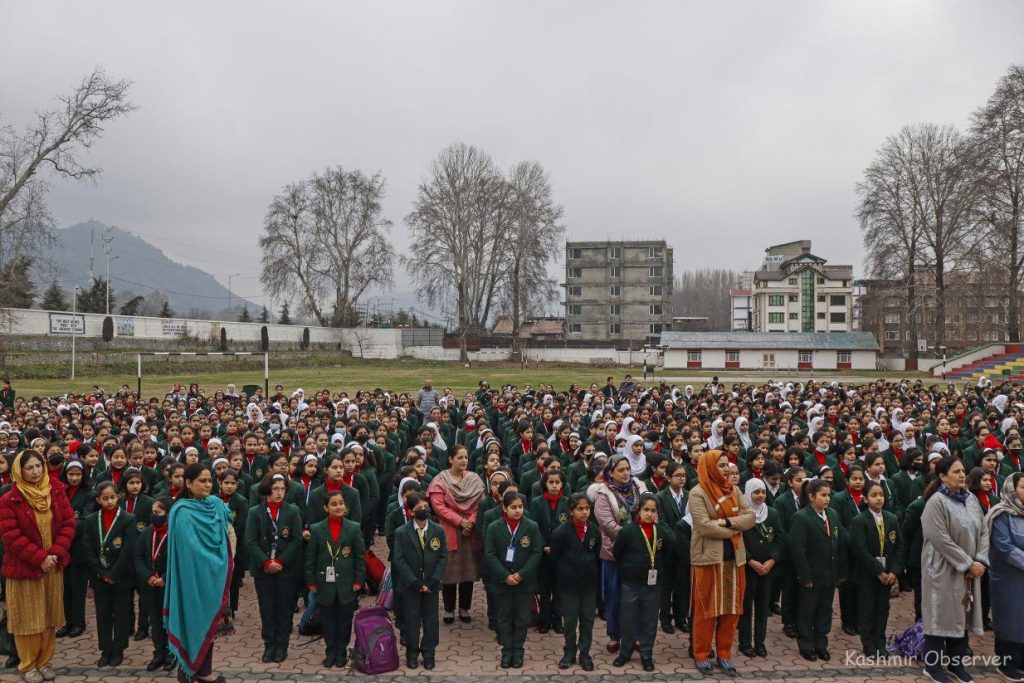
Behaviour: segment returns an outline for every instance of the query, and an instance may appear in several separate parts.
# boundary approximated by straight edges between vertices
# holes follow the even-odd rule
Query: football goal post
[[[150,352],[137,352],[137,395],[142,398],[143,357],[192,357],[201,356],[234,357],[238,358],[263,356],[263,386],[266,396],[269,396],[269,352],[207,352],[152,351]]]

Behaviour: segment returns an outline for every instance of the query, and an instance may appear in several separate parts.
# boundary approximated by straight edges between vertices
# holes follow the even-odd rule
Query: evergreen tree
[[[23,309],[31,308],[36,294],[35,286],[32,282],[29,271],[33,263],[31,258],[24,256],[18,256],[5,265],[0,270],[0,306]]]
[[[269,323],[270,319],[269,312],[266,306],[263,306],[261,313],[259,317],[259,322],[265,324]]]
[[[284,325],[288,325],[293,324],[292,320],[290,317],[289,304],[287,301],[283,304],[281,312],[278,323]]]
[[[139,308],[145,298],[140,295],[132,298],[120,306],[119,313],[123,315],[129,315],[134,316],[139,315]]]
[[[107,283],[105,277],[94,277],[91,286],[87,289],[82,291],[78,297],[78,311],[88,313],[106,313],[107,299]],[[111,288],[109,300],[111,309],[115,309],[116,303],[115,291]]]
[[[58,285],[55,280],[46,291],[40,306],[43,310],[56,311],[69,311],[71,307],[64,292]]]
[[[165,300],[159,314],[159,317],[164,318],[171,318],[175,316],[169,305],[169,301]]]
[[[239,322],[252,322],[252,318],[248,311],[247,305],[244,305],[243,310],[239,317]]]

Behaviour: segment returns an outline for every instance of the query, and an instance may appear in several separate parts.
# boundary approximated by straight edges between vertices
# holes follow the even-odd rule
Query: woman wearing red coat
[[[53,680],[56,676],[49,664],[54,652],[55,630],[64,624],[63,597],[63,570],[70,562],[69,550],[75,533],[74,514],[62,486],[51,482],[41,455],[32,450],[25,450],[15,458],[12,470],[14,487],[0,499],[0,535],[6,550],[2,573],[6,580],[6,593],[9,631],[14,637],[20,661],[19,669],[28,683]]]

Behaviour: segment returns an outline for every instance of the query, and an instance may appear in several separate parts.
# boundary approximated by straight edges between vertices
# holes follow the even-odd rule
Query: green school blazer
[[[561,524],[569,520],[568,496],[564,495],[560,498],[554,510],[552,510],[548,501],[542,495],[531,500],[529,518],[538,525],[545,546],[549,546],[552,532]]]
[[[301,483],[293,480],[288,480],[284,502],[289,503],[296,506],[301,515],[305,516],[306,504],[305,490]],[[249,506],[253,507],[265,504],[266,496],[259,495],[258,486],[251,489],[249,499]]]
[[[447,543],[443,528],[435,522],[427,520],[423,547],[420,543],[419,532],[414,520],[400,526],[395,532],[392,570],[396,590],[417,593],[425,586],[434,594],[441,589],[443,575],[448,561]]]
[[[84,519],[81,524],[83,535],[83,544],[91,574],[99,579],[108,578],[117,583],[129,583],[134,580],[133,547],[137,533],[134,516],[123,511],[116,517],[101,548],[99,526],[102,512],[98,510]],[[105,559],[105,567],[100,555]]]
[[[891,572],[898,576],[902,573],[905,562],[905,548],[900,527],[896,515],[882,509],[884,545],[880,551],[878,532],[874,517],[870,511],[865,511],[852,520],[847,541],[855,563],[855,569],[851,579],[859,584],[872,585],[880,585],[877,580],[878,573]],[[877,558],[881,556],[886,557],[886,564],[884,568]]]
[[[245,538],[246,552],[250,570],[254,577],[263,576],[275,578],[296,577],[301,575],[302,565],[303,541],[302,537],[303,523],[298,510],[294,505],[284,502],[279,510],[277,524],[277,539],[276,558],[283,566],[282,571],[275,575],[265,574],[262,565],[269,560],[274,540],[274,528],[267,508],[265,504],[250,507],[246,521]]]
[[[353,592],[353,583],[365,583],[365,549],[359,524],[344,518],[337,543],[332,540],[329,525],[329,521],[325,519],[309,527],[310,535],[305,554],[305,581],[307,585],[316,585],[317,600],[330,604],[334,602],[349,603],[357,599],[357,594]],[[332,565],[335,570],[335,582],[326,582],[327,570]]]
[[[846,579],[846,533],[842,528],[838,514],[833,510],[826,508],[824,512],[828,517],[829,524],[827,533],[825,521],[808,505],[793,516],[788,534],[790,557],[795,568],[798,580],[801,585],[813,584],[815,588],[825,588],[837,585]]]
[[[514,538],[510,536],[507,524],[500,518],[489,526],[486,533],[484,556],[493,590],[498,591],[512,589],[504,581],[510,575],[518,572],[523,580],[516,588],[532,593],[538,591],[538,577],[543,545],[543,541],[538,526],[524,516],[515,532]],[[512,561],[506,561],[507,550],[510,546],[513,550]]]
[[[135,518],[136,532],[140,533],[149,523],[154,500],[148,496],[141,494],[136,497],[136,500],[131,514]],[[121,498],[119,502],[119,506],[123,511],[128,512],[126,498]]]
[[[791,526],[792,520],[797,511],[795,498],[791,489],[787,489],[774,500],[773,507],[779,514],[780,521],[785,531],[789,530]]]
[[[310,492],[305,516],[306,524],[311,525],[327,518],[327,514],[324,506],[327,492],[324,484]],[[358,523],[362,521],[362,509],[360,497],[356,489],[343,483],[341,489],[346,506],[345,519]]]
[[[668,487],[657,493],[658,518],[659,524],[664,524],[670,529],[674,528],[676,524],[682,517],[688,502],[689,492],[684,488],[681,492],[680,498],[681,502],[681,509],[676,503],[670,487]]]

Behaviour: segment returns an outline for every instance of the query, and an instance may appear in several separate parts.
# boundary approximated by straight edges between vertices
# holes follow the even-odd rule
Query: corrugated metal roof
[[[668,349],[727,349],[732,350],[755,349],[852,350],[864,350],[879,351],[879,346],[874,336],[868,332],[834,333],[765,333],[743,332],[690,332],[666,331],[661,334],[661,345]]]

